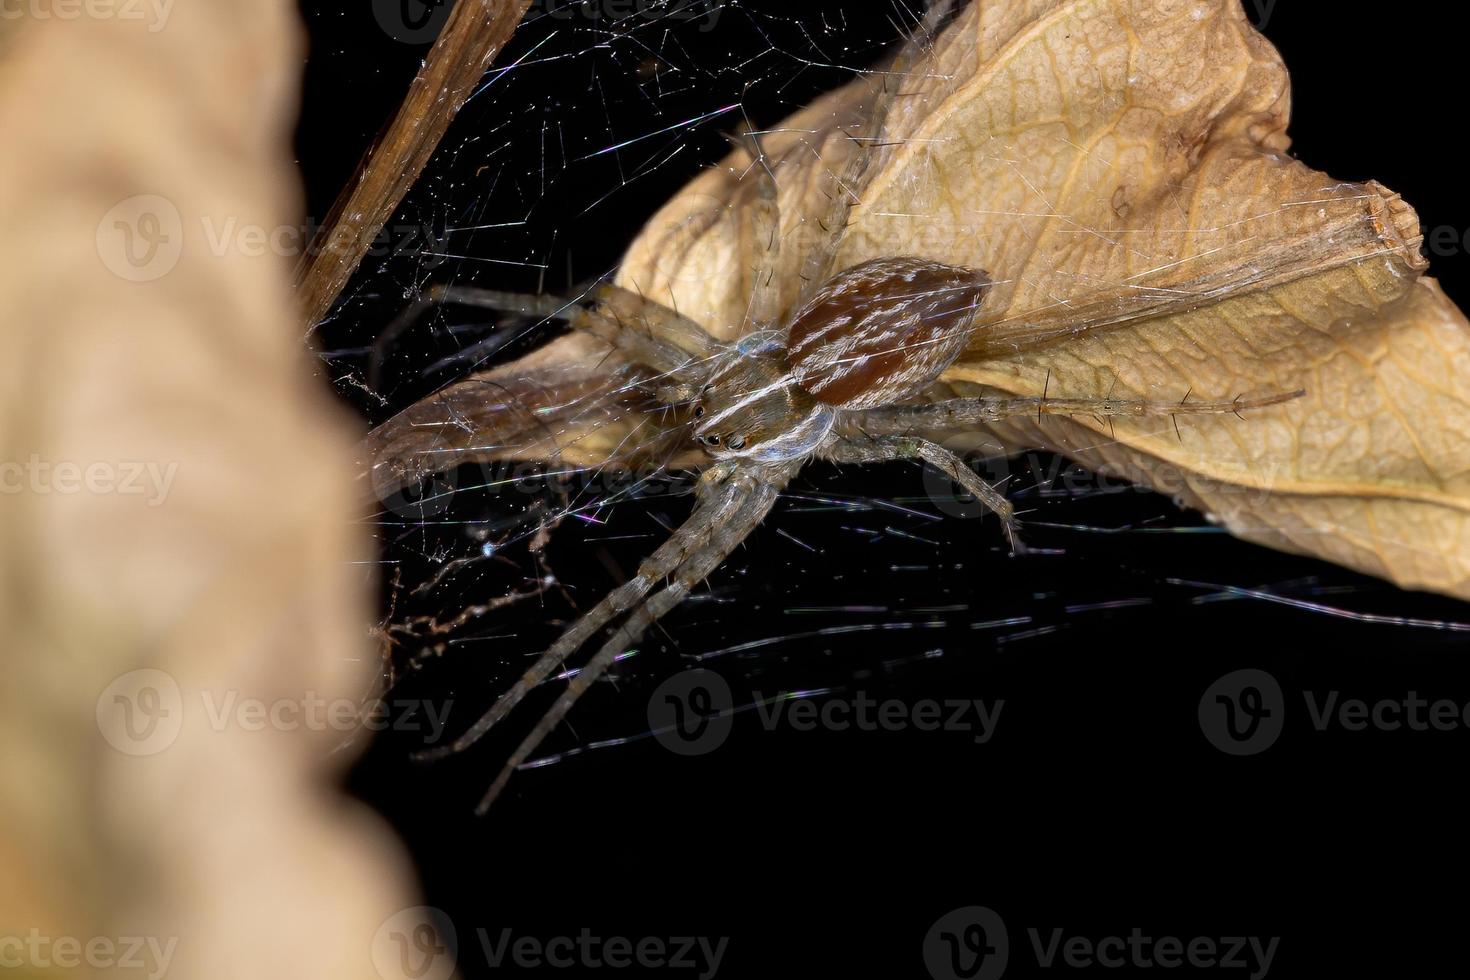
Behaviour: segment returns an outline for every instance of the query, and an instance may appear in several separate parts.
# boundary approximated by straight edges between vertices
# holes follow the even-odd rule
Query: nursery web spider
[[[922,436],[1025,415],[1166,416],[1231,413],[1285,403],[1303,392],[1204,403],[1034,397],[983,397],[930,401],[922,396],[968,346],[973,323],[992,285],[987,273],[910,256],[886,257],[839,270],[835,266],[855,189],[862,186],[869,154],[854,154],[818,227],[832,230],[802,263],[803,296],[785,311],[773,285],[781,248],[776,186],[757,135],[747,134],[758,193],[752,208],[761,246],[742,337],[733,344],[718,343],[699,324],[644,296],[613,286],[601,287],[583,301],[451,287],[437,288],[429,301],[459,303],[563,321],[608,343],[626,359],[653,373],[658,402],[689,409],[695,439],[712,462],[698,480],[693,515],[641,564],[636,574],[573,623],[472,727],[447,746],[420,754],[421,760],[446,756],[471,747],[603,628],[625,616],[506,762],[477,809],[483,814],[517,770],[623,651],[687,597],[765,518],[792,477],[811,459],[853,464],[916,458],[941,470],[998,516],[1013,551],[1023,550],[1012,505],[954,453]],[[950,6],[936,2],[917,37],[902,50],[888,73],[901,77]],[[881,132],[894,86],[885,85],[872,107],[868,132]]]

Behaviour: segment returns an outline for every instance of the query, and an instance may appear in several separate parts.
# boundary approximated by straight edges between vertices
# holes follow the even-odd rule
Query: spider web
[[[1047,453],[977,463],[1016,503],[1039,555],[1017,563],[1007,553],[997,526],[911,464],[849,470],[814,465],[797,480],[762,530],[698,593],[624,658],[616,683],[590,695],[541,752],[552,761],[645,739],[647,694],[662,680],[694,663],[728,674],[743,706],[771,691],[927,688],[996,680],[986,671],[1098,641],[1148,646],[1198,626],[1208,609],[1268,604],[1295,623],[1384,621],[1417,636],[1463,630],[1450,603],[1401,594],[1351,573],[1243,545],[1162,497],[1093,474]],[[375,373],[372,346],[387,324],[431,283],[570,295],[609,274],[643,222],[671,193],[723,156],[738,125],[768,126],[879,63],[920,18],[916,5],[675,1],[608,3],[539,5],[472,98],[374,254],[315,337],[336,390],[369,422],[378,423],[451,382],[535,348],[562,330],[553,323],[457,307],[430,311],[391,345]],[[621,581],[689,514],[688,476],[659,466],[589,470],[554,464],[463,468],[426,486],[421,496],[375,514],[394,681],[415,690],[456,692],[450,737],[469,723],[567,623]],[[359,44],[319,52],[318,63],[340,71],[339,84],[379,88],[389,108],[404,79],[367,67]],[[411,73],[420,50],[377,39],[399,68]],[[352,5],[314,4],[319,27]],[[493,771],[494,748],[463,771]],[[604,392],[625,390],[629,376],[613,375]]]

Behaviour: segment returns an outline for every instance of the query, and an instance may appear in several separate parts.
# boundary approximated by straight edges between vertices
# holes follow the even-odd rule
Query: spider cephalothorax
[[[836,414],[829,407],[820,403],[794,381],[783,345],[764,342],[759,348],[738,345],[716,361],[717,366],[709,381],[695,398],[692,411],[695,439],[713,459],[746,459],[774,462],[801,457],[813,451],[829,434]]]
[[[926,436],[930,433],[973,430],[976,425],[1027,415],[1084,413],[1101,417],[1227,413],[1278,404],[1302,392],[1220,402],[1133,401],[1109,398],[937,397],[934,385],[992,319],[981,316],[991,283],[986,273],[917,257],[878,258],[838,270],[839,247],[854,193],[861,190],[867,155],[858,152],[834,182],[831,210],[817,221],[831,238],[798,260],[805,288],[790,309],[782,309],[775,276],[782,247],[774,173],[754,136],[747,174],[758,182],[751,216],[760,229],[747,321],[739,341],[720,344],[699,324],[635,292],[608,286],[594,292],[591,304],[551,297],[525,297],[475,290],[440,290],[439,298],[543,316],[558,316],[607,343],[623,359],[645,369],[652,395],[668,405],[688,405],[692,438],[712,460],[696,486],[697,505],[687,522],[641,564],[636,574],[579,618],[472,727],[450,745],[424,754],[431,758],[470,747],[603,628],[622,616],[623,622],[580,670],[571,673],[565,690],[508,760],[480,806],[482,811],[580,697],[654,622],[674,608],[761,523],[792,476],[811,458],[854,464],[911,458],[936,467],[998,515],[1013,550],[1021,550],[1012,506],[960,458]],[[933,3],[924,28],[887,73],[903,72],[950,4]],[[876,96],[869,122],[871,142],[882,132],[891,88]]]
[[[870,260],[834,276],[791,315],[783,330],[758,332],[742,340],[716,361],[714,373],[695,403],[696,439],[714,459],[743,458],[769,462],[792,460],[813,454],[828,440],[841,410],[857,410],[891,404],[914,396],[932,383],[963,351],[970,337],[970,326],[991,283],[985,273],[909,257]]]

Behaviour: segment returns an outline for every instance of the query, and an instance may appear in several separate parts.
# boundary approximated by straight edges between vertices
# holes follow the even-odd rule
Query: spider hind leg
[[[615,589],[568,627],[553,645],[545,651],[475,724],[448,745],[419,753],[414,757],[419,761],[432,761],[462,752],[475,744],[522,701],[528,693],[542,683],[593,636],[615,618],[625,614],[641,603],[660,581],[687,562],[689,555],[703,548],[716,527],[734,513],[746,495],[743,484],[729,478],[728,469],[716,468],[706,472],[696,490],[700,500],[689,520],[643,562],[632,579]]]
[[[732,466],[716,466],[702,476],[698,490],[699,502],[689,520],[641,565],[635,577],[608,595],[569,627],[474,725],[449,745],[417,754],[417,761],[431,761],[461,752],[476,743],[601,629],[620,616],[628,616],[591,659],[569,679],[567,688],[510,757],[476,811],[483,815],[514,772],[559,724],[582,695],[608,670],[619,654],[638,641],[652,625],[683,601],[698,583],[709,576],[769,513],[795,466],[775,467],[745,473]],[[669,584],[655,592],[655,587],[667,579]]]
[[[621,653],[640,640],[649,628],[688,597],[696,585],[715,571],[738,545],[758,526],[774,505],[781,491],[777,483],[760,481],[747,486],[732,514],[716,527],[703,547],[688,554],[684,562],[672,572],[667,586],[630,610],[628,618],[581,669],[569,680],[567,688],[546,712],[506,762],[476,809],[476,814],[483,815],[503,790],[514,772],[527,761],[539,745],[561,722],[580,698],[613,664]]]

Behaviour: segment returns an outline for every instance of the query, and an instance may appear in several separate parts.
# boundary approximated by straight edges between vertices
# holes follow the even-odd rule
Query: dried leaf
[[[780,184],[783,258],[777,275],[788,305],[801,287],[802,258],[825,234],[817,225],[850,153],[874,153],[841,249],[839,268],[884,255],[908,254],[987,270],[997,284],[983,307],[970,352],[944,376],[951,393],[992,389],[1017,394],[1227,400],[1239,394],[1307,390],[1307,398],[1246,417],[1214,416],[1117,421],[1055,418],[1001,425],[959,441],[1005,449],[1051,448],[1175,495],[1249,540],[1334,561],[1406,585],[1470,597],[1470,549],[1466,549],[1470,416],[1470,337],[1463,317],[1422,274],[1418,222],[1411,209],[1379,184],[1342,184],[1287,157],[1288,79],[1276,51],[1249,25],[1237,0],[1010,0],[968,6],[909,75],[862,78],[782,123],[765,141]],[[738,153],[690,184],[655,217],[627,255],[619,278],[730,339],[744,320],[753,181],[741,180],[751,161]],[[580,336],[544,348],[533,371],[514,364],[497,373],[536,384],[552,364],[592,378],[600,351]],[[878,83],[900,88],[882,134],[862,131]]]

